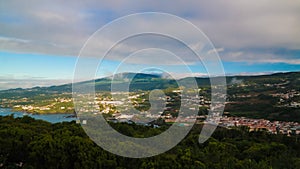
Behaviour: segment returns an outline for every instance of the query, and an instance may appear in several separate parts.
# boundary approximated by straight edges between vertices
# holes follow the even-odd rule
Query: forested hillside
[[[44,121],[36,120],[26,116],[22,118],[13,118],[13,116],[0,117],[0,168],[33,168],[54,169],[58,168],[67,169],[84,169],[101,168],[105,169],[126,168],[130,169],[157,168],[172,169],[176,168],[218,169],[224,168],[237,169],[295,169],[300,168],[300,143],[295,136],[288,137],[283,135],[271,135],[264,132],[248,132],[247,127],[238,128],[230,130],[222,128],[217,129],[212,138],[203,144],[198,143],[199,134],[202,126],[196,125],[188,136],[178,145],[166,153],[154,157],[142,159],[133,159],[117,156],[105,151],[96,145],[89,139],[80,126],[74,122],[68,122],[53,124]],[[155,129],[147,127],[127,124],[112,124],[112,126],[125,134],[137,137],[154,135],[165,129],[163,128]]]

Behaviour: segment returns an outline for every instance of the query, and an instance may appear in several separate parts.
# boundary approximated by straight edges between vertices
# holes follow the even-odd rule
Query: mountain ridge
[[[175,80],[176,79],[165,78],[160,75],[155,74],[139,73],[125,72],[127,73],[122,73],[114,75],[114,82],[120,84],[125,83],[129,83],[127,79],[131,79],[131,87],[135,88],[138,90],[150,90],[156,88],[161,89],[169,87],[178,87],[176,81],[181,81],[190,78],[194,77],[187,77]],[[247,81],[261,81],[265,83],[272,83],[272,81],[280,81],[280,79],[287,79],[291,81],[295,80],[297,81],[300,76],[300,72],[282,72],[266,75],[253,75],[255,76],[248,75],[244,75],[226,76],[227,85],[231,85],[235,83],[239,83]],[[13,93],[18,94],[25,93],[21,95],[31,94],[29,92],[34,92],[43,93],[43,91],[49,91],[44,94],[51,93],[72,92],[72,82],[67,84],[59,85],[55,85],[47,87],[20,88],[9,89],[0,91],[0,98],[5,93]],[[78,84],[87,84],[95,82],[95,89],[98,90],[109,91],[111,84],[112,76],[108,77],[100,78],[94,80],[90,80],[81,82],[78,82]],[[209,87],[210,85],[210,81],[209,77],[195,77],[199,87],[204,87],[202,86]],[[217,78],[221,76],[212,77],[212,78]]]

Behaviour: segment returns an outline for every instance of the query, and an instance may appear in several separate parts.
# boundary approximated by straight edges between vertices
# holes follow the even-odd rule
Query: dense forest
[[[171,169],[175,168],[220,169],[283,169],[300,169],[300,142],[296,136],[271,135],[263,131],[249,132],[247,126],[229,130],[224,128],[218,128],[210,139],[202,144],[198,144],[198,139],[201,129],[201,125],[196,125],[182,142],[172,149],[165,153],[154,157],[139,159],[133,159],[117,156],[102,149],[90,140],[81,127],[74,122],[66,122],[53,124],[26,116],[22,118],[15,118],[11,116],[0,117],[0,168],[39,168],[52,169],[61,168],[80,169],[103,168],[107,169],[112,168],[116,168],[120,169],[125,168],[138,169],[149,168],[158,168]],[[165,128],[155,128],[140,126],[133,124],[118,123],[116,124],[111,124],[114,128],[123,133],[134,137],[147,137],[162,132]]]

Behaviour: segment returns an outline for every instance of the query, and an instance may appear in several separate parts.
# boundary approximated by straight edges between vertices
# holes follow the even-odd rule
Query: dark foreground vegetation
[[[104,169],[117,168],[128,168],[132,169],[153,168],[185,168],[190,169],[195,168],[199,169],[203,168],[212,169],[272,169],[300,169],[300,142],[296,140],[296,136],[271,135],[264,132],[251,132],[245,127],[228,130],[223,128],[218,128],[215,132],[212,138],[203,144],[198,143],[199,134],[202,126],[196,125],[187,137],[178,145],[166,153],[154,157],[141,159],[133,159],[117,156],[105,151],[96,145],[89,139],[80,126],[74,122],[68,122],[53,124],[39,120],[35,120],[26,116],[22,118],[15,118],[12,116],[0,117],[0,168],[34,168],[45,169],[50,168],[79,169],[106,168]],[[165,128],[149,129],[148,127],[125,124],[113,124],[116,129],[126,128],[123,134],[139,137],[143,134],[147,136],[159,133]]]

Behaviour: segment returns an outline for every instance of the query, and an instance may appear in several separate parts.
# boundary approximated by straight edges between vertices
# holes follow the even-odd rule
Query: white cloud
[[[283,53],[275,54],[275,52],[266,50],[267,51],[256,51],[254,48],[253,50],[247,51],[241,52],[243,51],[235,51],[224,53],[225,54],[221,55],[221,59],[225,61],[244,62],[251,63],[249,64],[262,63],[283,63],[292,64],[297,65],[295,64],[300,64],[300,58],[298,54],[287,55]]]
[[[181,79],[187,77],[208,77],[208,74],[206,73],[172,73],[172,78],[177,79]]]
[[[210,50],[209,49],[208,54],[213,54],[211,53],[218,52],[219,53],[224,51],[224,48],[214,48],[216,49]]]
[[[246,52],[243,49],[262,48],[278,48],[295,49],[300,50],[300,1],[275,1],[271,0],[253,1],[246,1],[242,0],[228,1],[192,0],[194,1],[175,0],[171,2],[165,1],[147,1],[139,2],[122,0],[118,1],[100,1],[96,0],[88,1],[55,1],[41,2],[32,0],[24,1],[11,1],[0,1],[0,36],[5,37],[0,39],[0,50],[5,51],[33,53],[39,53],[63,55],[72,55],[76,56],[84,43],[92,33],[105,24],[118,17],[136,12],[153,11],[165,12],[177,15],[189,20],[200,28],[210,38],[217,48],[226,50],[222,52],[222,58],[229,61],[250,60],[259,62],[264,60],[260,58],[274,59],[273,62],[282,62],[291,63],[283,56],[267,56],[261,57],[261,54]],[[125,25],[119,29],[131,29],[134,27],[147,26],[147,21],[139,21],[137,25]],[[187,31],[180,25],[173,24],[172,29],[177,30]],[[294,58],[293,63],[299,63],[297,58]],[[226,54],[228,48],[233,53]],[[196,47],[200,44],[194,44]],[[124,46],[128,48],[131,46]]]
[[[38,86],[41,87],[45,86],[60,85],[69,83],[73,82],[69,79],[54,79],[36,78],[32,77],[20,78],[14,78],[2,76],[0,76],[0,90],[3,90],[15,88],[30,88]]]

